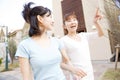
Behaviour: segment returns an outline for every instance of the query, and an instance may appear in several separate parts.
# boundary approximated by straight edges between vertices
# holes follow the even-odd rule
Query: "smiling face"
[[[65,27],[64,28],[69,32],[76,32],[78,25],[78,21],[75,14],[71,14],[71,15],[66,16],[65,21],[64,25],[65,23]]]
[[[51,13],[50,15],[49,12],[47,13],[43,16],[42,17],[38,15],[38,19],[41,30],[42,29],[47,30],[45,31],[52,30],[53,29],[54,23]]]
[[[51,14],[50,16],[49,13],[46,13],[43,17],[43,23],[44,27],[48,30],[52,30],[54,25],[54,22]]]

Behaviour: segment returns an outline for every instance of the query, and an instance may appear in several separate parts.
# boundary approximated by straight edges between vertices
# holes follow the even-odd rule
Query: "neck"
[[[68,32],[68,36],[74,36],[78,33],[74,32],[70,32],[69,34]]]
[[[77,34],[77,32],[73,32],[75,33],[68,33],[68,35],[66,35],[72,39],[77,40],[75,41],[80,41],[81,39]]]
[[[47,38],[48,38],[47,32],[44,32],[40,37],[44,39]]]
[[[38,39],[42,39],[40,40],[44,39],[42,40],[47,39],[48,39],[48,37],[47,32],[43,32],[40,36],[34,36],[31,38]]]

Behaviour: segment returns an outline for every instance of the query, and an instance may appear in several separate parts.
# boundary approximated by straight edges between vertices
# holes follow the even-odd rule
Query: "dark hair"
[[[74,18],[78,19],[77,18],[77,17],[75,13],[76,12],[70,12],[66,14],[65,13],[63,22],[65,25],[65,21],[69,20],[71,17]]]
[[[24,8],[22,12],[22,15],[26,22],[30,24],[29,35],[30,37],[34,36],[41,35],[42,31],[39,29],[37,15],[43,16],[47,13],[49,12],[49,15],[51,15],[51,13],[50,9],[47,8],[42,6],[38,6],[31,8],[29,7],[33,4],[35,4],[33,2],[29,2],[29,3],[24,5]]]
[[[77,20],[77,17],[75,13],[76,12],[70,12],[66,14],[65,14],[63,19],[63,23],[65,27],[65,21],[69,20],[71,18],[76,18]],[[66,35],[68,33],[67,29],[64,29],[64,34]]]

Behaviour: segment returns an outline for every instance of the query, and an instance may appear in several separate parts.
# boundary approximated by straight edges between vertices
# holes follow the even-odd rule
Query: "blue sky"
[[[18,29],[22,29],[24,24],[24,20],[21,14],[21,12],[23,9],[24,2],[25,3],[32,1],[35,3],[37,4],[35,5],[42,5],[51,9],[52,9],[52,1],[50,0],[0,0],[0,26],[8,26],[9,30],[9,31],[13,31]]]

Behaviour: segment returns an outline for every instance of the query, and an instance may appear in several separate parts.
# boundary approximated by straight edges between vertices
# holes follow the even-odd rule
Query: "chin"
[[[48,28],[48,31],[52,31],[54,29],[52,28]]]
[[[77,31],[73,29],[71,30],[69,31],[71,32],[75,32]]]
[[[78,28],[73,28],[72,31],[76,31],[77,29]]]

